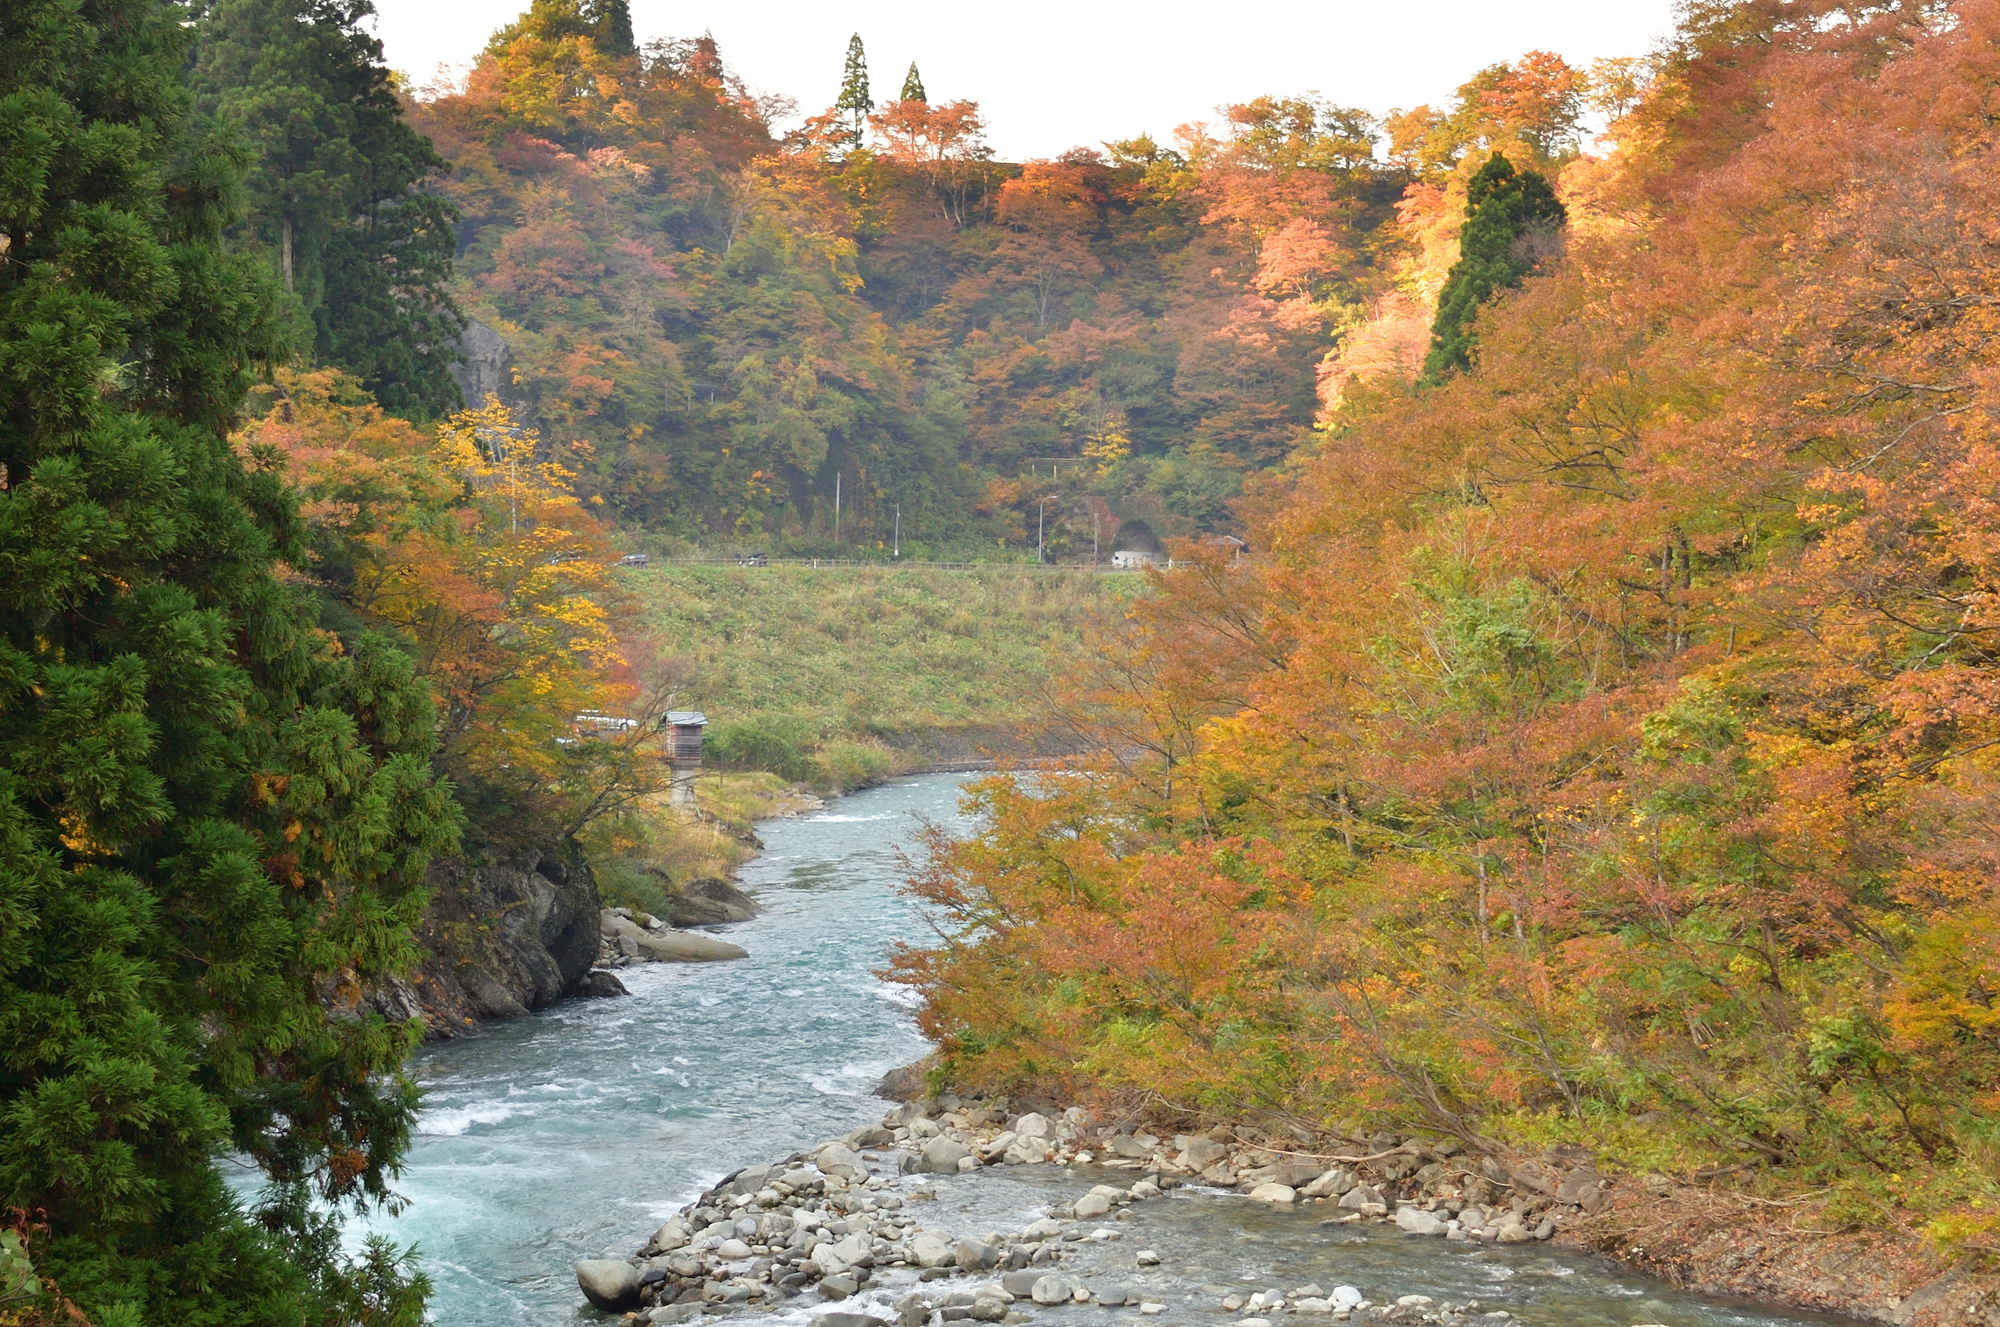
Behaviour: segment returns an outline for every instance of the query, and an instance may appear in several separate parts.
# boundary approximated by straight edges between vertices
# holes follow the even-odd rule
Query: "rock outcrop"
[[[509,384],[508,365],[510,355],[505,341],[494,329],[478,321],[469,321],[458,345],[466,361],[452,369],[452,375],[459,384],[467,407],[478,408],[491,396],[502,395]]]
[[[623,987],[610,972],[592,972],[600,947],[600,903],[595,879],[576,853],[550,848],[486,848],[432,861],[425,880],[433,896],[417,937],[427,957],[408,980],[395,982],[375,997],[376,1006],[393,1017],[423,1016],[431,1038],[460,1036],[483,1020],[520,1017],[566,997],[623,994]]]

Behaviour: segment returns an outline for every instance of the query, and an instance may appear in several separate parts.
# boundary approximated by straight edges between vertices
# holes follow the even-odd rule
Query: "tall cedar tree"
[[[631,17],[629,0],[590,0],[583,10],[597,44],[608,53],[617,56],[629,56],[638,53]]]
[[[419,420],[457,409],[461,396],[450,372],[465,323],[449,291],[455,249],[456,209],[425,187],[450,168],[406,122],[378,39],[361,27],[375,13],[371,0],[219,0],[201,25],[194,77],[200,110],[237,127],[255,154],[244,227],[264,245],[308,322],[314,356],[354,373],[387,409]],[[630,15],[619,5],[604,21],[615,28],[620,13],[629,46]]]
[[[0,8],[0,179],[0,569],[0,1205],[46,1210],[51,1235],[38,1263],[102,1326],[329,1323],[417,1312],[423,1287],[378,1246],[358,1268],[342,1265],[334,1212],[384,1200],[417,1100],[399,1067],[421,1031],[370,1012],[358,995],[409,959],[426,856],[452,844],[455,812],[430,770],[432,708],[407,659],[374,637],[331,644],[276,571],[301,548],[295,505],[266,456],[238,457],[227,441],[251,365],[284,352],[275,284],[258,259],[227,252],[221,234],[235,217],[242,155],[197,131],[184,78],[189,56],[181,6],[156,0],[22,0]],[[229,1149],[255,1159],[273,1182],[274,1203],[252,1218],[230,1196],[215,1159]]]
[[[846,54],[843,79],[835,108],[846,116],[850,124],[849,137],[856,147],[862,142],[868,114],[876,107],[871,94],[864,47],[858,32],[851,36]]]
[[[1469,369],[1475,339],[1471,325],[1479,306],[1534,271],[1567,220],[1567,212],[1541,174],[1515,170],[1504,154],[1496,152],[1468,182],[1466,220],[1460,235],[1460,258],[1451,268],[1441,292],[1424,371],[1425,381],[1435,383],[1452,372]]]
[[[913,60],[910,65],[900,93],[900,100],[928,103],[927,95],[916,64]]]

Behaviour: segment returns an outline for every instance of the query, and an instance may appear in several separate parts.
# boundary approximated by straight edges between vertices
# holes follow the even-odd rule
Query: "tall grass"
[[[894,753],[935,734],[985,734],[1035,720],[1049,672],[1078,651],[1085,626],[1115,614],[1144,586],[1140,577],[1001,568],[971,571],[777,567],[756,568],[660,567],[632,570],[621,583],[643,602],[645,623],[678,676],[680,703],[705,710],[711,721],[706,758],[736,768],[769,770],[832,792],[877,780],[894,768]]]

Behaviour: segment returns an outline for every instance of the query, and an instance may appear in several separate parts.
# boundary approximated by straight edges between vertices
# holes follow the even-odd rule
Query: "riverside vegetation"
[[[984,1091],[1127,1092],[1183,1116],[1267,1113],[1313,1128],[1419,1130],[1488,1154],[1574,1145],[1611,1170],[1677,1177],[1687,1202],[1629,1209],[1603,1229],[1606,1246],[1696,1281],[1733,1259],[1738,1282],[1902,1320],[1991,1319],[2000,1200],[1999,859],[2000,698],[1995,423],[1994,89],[2000,85],[2000,6],[1697,5],[1611,133],[1616,149],[1563,171],[1568,252],[1478,309],[1467,366],[1428,383],[1354,376],[1318,439],[1245,504],[1258,560],[1245,568],[1191,550],[1072,684],[1074,713],[1135,758],[1082,761],[1063,776],[987,780],[970,795],[985,828],[961,843],[939,837],[912,887],[945,917],[947,944],[898,957],[951,1081]],[[1866,1263],[1893,1292],[1841,1279]]]

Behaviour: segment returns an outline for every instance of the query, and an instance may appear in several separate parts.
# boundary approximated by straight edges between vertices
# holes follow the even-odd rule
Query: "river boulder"
[[[610,1259],[585,1259],[576,1264],[575,1273],[579,1287],[591,1304],[602,1310],[616,1310],[636,1303],[639,1295],[640,1279],[638,1271],[625,1261]]]
[[[754,899],[735,885],[718,877],[706,877],[689,882],[668,899],[667,918],[674,926],[683,927],[737,922],[752,919],[760,911]]]
[[[921,1153],[920,1170],[932,1173],[956,1173],[960,1168],[959,1162],[973,1155],[970,1149],[951,1137],[942,1134],[926,1142]]]

